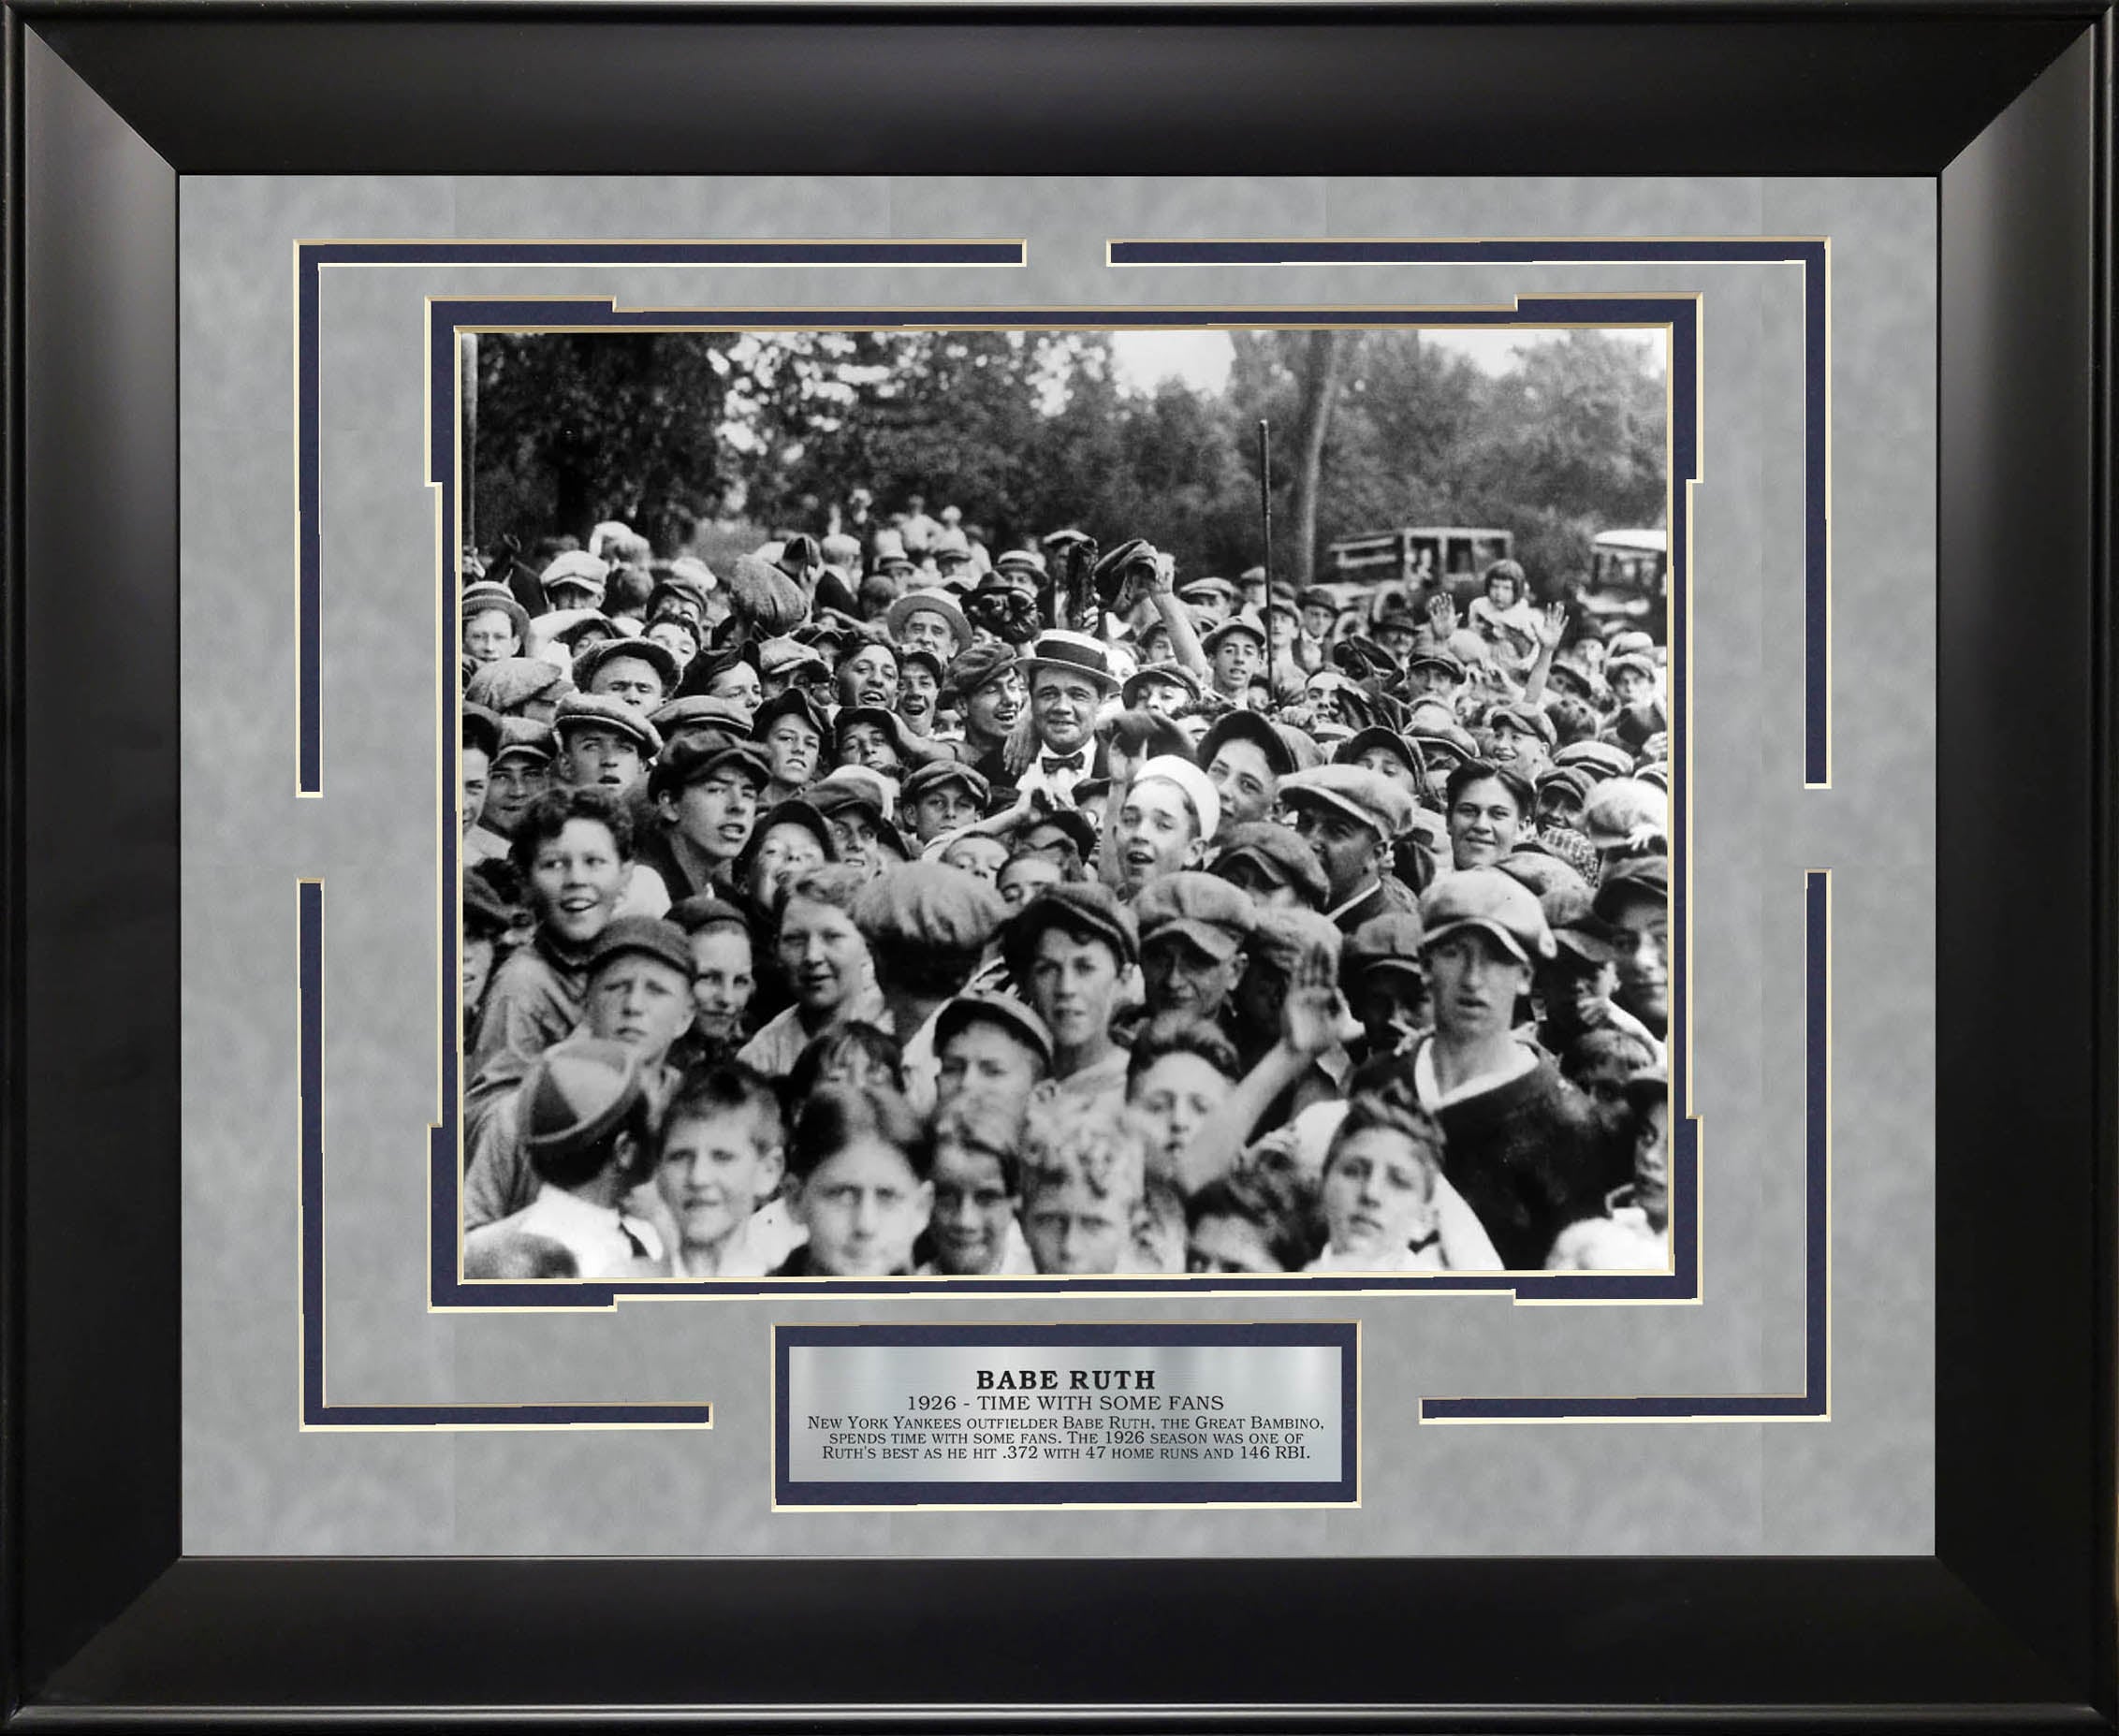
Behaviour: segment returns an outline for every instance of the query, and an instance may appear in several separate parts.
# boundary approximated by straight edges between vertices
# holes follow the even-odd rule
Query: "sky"
[[[1228,333],[1211,330],[1120,330],[1112,335],[1121,382],[1144,391],[1151,391],[1162,378],[1174,375],[1200,391],[1218,392],[1225,386],[1233,352]],[[1464,355],[1485,373],[1496,376],[1513,372],[1521,364],[1514,352],[1518,347],[1559,335],[1555,328],[1513,327],[1506,328],[1424,328],[1425,341]],[[1665,340],[1661,330],[1644,331],[1626,329],[1612,335],[1654,350],[1659,361]]]

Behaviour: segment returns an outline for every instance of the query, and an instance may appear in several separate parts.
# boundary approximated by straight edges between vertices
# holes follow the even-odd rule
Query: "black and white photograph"
[[[460,339],[458,818],[462,1275],[471,1281],[961,1277],[1668,1271],[1673,763],[1669,346],[1664,328],[1485,326],[485,331]]]

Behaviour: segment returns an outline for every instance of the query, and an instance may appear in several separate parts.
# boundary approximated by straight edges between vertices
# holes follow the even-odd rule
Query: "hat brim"
[[[1230,711],[1215,722],[1201,740],[1199,751],[1202,767],[1210,765],[1215,751],[1229,739],[1246,740],[1260,748],[1276,777],[1287,777],[1300,768],[1298,757],[1290,743],[1263,713],[1243,709]]]
[[[917,594],[897,599],[885,612],[885,625],[893,639],[901,636],[905,623],[913,615],[924,612],[937,614],[949,622],[960,648],[970,646],[973,639],[972,629],[959,606],[930,595]]]
[[[1469,930],[1481,931],[1498,940],[1515,959],[1528,967],[1535,962],[1532,953],[1526,948],[1521,939],[1498,922],[1485,917],[1467,917],[1444,924],[1426,931],[1422,940],[1424,952],[1455,934]]]
[[[1216,859],[1212,870],[1218,874],[1225,868],[1240,862],[1259,868],[1275,887],[1287,887],[1296,884],[1295,876],[1286,865],[1277,860],[1256,844],[1242,844],[1229,850]]]
[[[954,786],[960,787],[976,801],[983,804],[990,797],[990,787],[985,778],[972,767],[958,762],[938,763],[940,769],[930,771],[924,768],[907,779],[900,792],[900,800],[906,803],[913,803],[937,791]],[[918,788],[912,787],[917,779]]]
[[[1584,960],[1595,964],[1615,963],[1620,952],[1614,942],[1585,929],[1574,927],[1561,927],[1552,930],[1556,946],[1559,951],[1568,952]]]
[[[1280,798],[1287,805],[1298,807],[1306,803],[1323,805],[1366,827],[1376,834],[1380,839],[1387,841],[1395,836],[1381,821],[1381,817],[1364,809],[1347,797],[1328,789],[1314,786],[1281,790]]]
[[[1168,939],[1180,939],[1191,942],[1217,963],[1223,963],[1244,949],[1245,940],[1220,925],[1193,918],[1175,918],[1161,924],[1141,937],[1141,946],[1144,956],[1149,947]]]
[[[997,996],[986,999],[955,1001],[944,1007],[937,1018],[933,1043],[938,1050],[961,1031],[978,1023],[999,1026],[1029,1046],[1049,1065],[1052,1058],[1051,1040],[1033,1021],[1034,1014]]]
[[[1415,976],[1425,982],[1427,974],[1419,958],[1392,954],[1369,956],[1358,956],[1348,960],[1351,972],[1358,977],[1386,970],[1396,970]]]
[[[1026,655],[1018,660],[1016,665],[1023,674],[1027,682],[1033,679],[1040,669],[1050,669],[1075,676],[1093,684],[1105,693],[1118,692],[1122,684],[1118,678],[1108,673],[1101,673],[1085,665],[1064,660],[1034,657]]]

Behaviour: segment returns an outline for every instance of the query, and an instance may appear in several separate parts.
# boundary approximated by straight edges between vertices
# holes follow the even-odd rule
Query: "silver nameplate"
[[[1033,1505],[1075,1503],[1350,1504],[1357,1500],[1356,1329],[1351,1322],[1230,1325],[779,1327],[776,1331],[776,1495],[779,1506]]]

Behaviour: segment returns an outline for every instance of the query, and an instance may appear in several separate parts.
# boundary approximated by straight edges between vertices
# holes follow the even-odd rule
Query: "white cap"
[[[1200,821],[1200,842],[1210,842],[1217,833],[1220,813],[1220,800],[1213,784],[1196,764],[1176,755],[1156,755],[1145,761],[1134,770],[1132,782],[1135,785],[1156,778],[1175,784],[1185,794]]]

